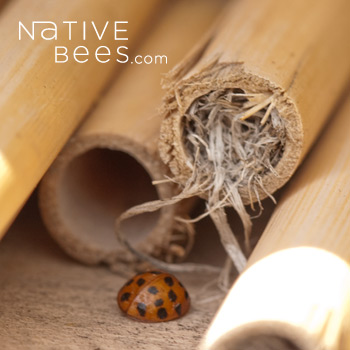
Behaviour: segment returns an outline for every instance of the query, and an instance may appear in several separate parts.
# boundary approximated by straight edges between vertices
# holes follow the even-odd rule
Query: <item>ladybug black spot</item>
[[[172,285],[173,287],[174,282],[172,278],[168,276],[164,278],[164,280],[167,285],[171,287]]]
[[[185,289],[185,297],[187,300],[189,296],[187,291]]]
[[[148,292],[154,295],[158,293],[158,289],[154,286],[152,286],[148,288]]]
[[[157,313],[157,315],[160,319],[164,319],[168,316],[167,312],[165,308],[160,308]]]
[[[139,278],[136,283],[137,283],[138,286],[142,286],[145,282],[146,281],[142,278]]]
[[[157,307],[162,306],[164,302],[163,299],[157,299],[154,303],[155,306]]]
[[[129,301],[128,300],[131,294],[127,292],[125,293],[123,293],[120,300],[123,302],[125,301]]]
[[[138,303],[137,307],[138,313],[139,311],[140,316],[143,316],[141,317],[145,316],[146,312],[146,305],[143,303]]]
[[[171,289],[168,293],[168,295],[169,299],[173,302],[175,302],[177,298],[177,296],[173,290]]]
[[[175,310],[180,317],[181,314],[181,304],[177,304],[175,308]]]

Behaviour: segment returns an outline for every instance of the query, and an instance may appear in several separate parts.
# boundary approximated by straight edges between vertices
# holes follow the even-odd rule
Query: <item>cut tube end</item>
[[[199,73],[171,88],[173,93],[169,92],[165,108],[167,112],[163,122],[159,148],[162,160],[170,167],[176,180],[184,186],[195,176],[193,169],[204,174],[200,180],[203,190],[203,197],[208,197],[208,182],[217,191],[230,181],[237,186],[243,202],[247,204],[261,200],[272,194],[286,182],[295,170],[302,155],[302,146],[303,134],[300,116],[295,106],[281,88],[274,86],[270,81],[246,72],[241,64],[218,64],[214,68],[210,66]],[[208,173],[210,178],[215,177],[215,181],[208,180]]]
[[[167,183],[154,187],[151,181],[161,178],[164,174],[162,163],[151,156],[141,149],[137,149],[118,140],[113,141],[109,139],[107,143],[98,139],[87,139],[71,143],[56,161],[42,182],[40,189],[40,205],[43,219],[51,234],[67,253],[79,261],[89,264],[105,262],[112,256],[125,260],[129,255],[115,237],[114,226],[115,219],[123,212],[132,206],[148,201],[170,197],[172,193],[172,186]],[[173,224],[174,207],[163,207],[159,212],[142,214],[125,222],[125,230],[128,235],[128,240],[138,246],[150,251],[170,232]]]

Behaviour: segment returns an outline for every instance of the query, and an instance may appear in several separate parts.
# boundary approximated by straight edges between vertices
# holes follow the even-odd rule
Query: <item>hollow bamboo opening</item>
[[[54,238],[69,255],[86,264],[92,264],[105,263],[112,264],[116,261],[130,262],[132,258],[123,245],[116,239],[114,230],[115,218],[131,207],[146,202],[170,197],[173,189],[171,184],[162,184],[155,187],[151,182],[159,179],[164,173],[164,167],[162,163],[155,160],[153,156],[142,147],[119,137],[105,138],[88,137],[74,139],[61,154],[42,181],[39,199],[42,215],[45,223]],[[123,228],[130,241],[138,248],[150,254],[159,254],[158,250],[162,250],[172,226],[174,218],[174,206],[168,206],[155,213],[147,213],[133,217],[123,223]]]
[[[127,153],[103,148],[94,148],[72,159],[64,171],[62,179],[58,187],[58,205],[66,224],[79,239],[100,249],[108,251],[118,248],[119,244],[115,238],[114,231],[114,222],[116,217],[132,206],[159,198],[156,188],[152,184],[151,177],[143,166]],[[159,213],[147,213],[128,220],[125,226],[125,231],[128,235],[128,239],[134,244],[138,244],[143,241],[156,225],[159,218]]]

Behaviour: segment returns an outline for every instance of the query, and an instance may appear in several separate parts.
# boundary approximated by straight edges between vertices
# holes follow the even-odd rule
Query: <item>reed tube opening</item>
[[[159,198],[156,188],[152,184],[152,179],[146,170],[136,159],[124,152],[101,148],[94,148],[72,159],[65,169],[58,190],[58,202],[62,216],[71,233],[87,245],[91,245],[106,251],[112,251],[120,246],[114,235],[114,225],[116,217],[132,206]],[[137,244],[143,241],[156,225],[159,217],[159,213],[148,213],[136,216],[125,223],[125,230],[131,243]]]

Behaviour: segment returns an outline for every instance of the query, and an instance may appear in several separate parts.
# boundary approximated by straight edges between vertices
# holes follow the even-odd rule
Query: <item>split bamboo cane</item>
[[[350,348],[350,272],[349,268],[350,256],[350,185],[349,181],[350,171],[350,95],[340,112],[328,125],[324,135],[294,178],[290,183],[249,261],[249,267],[242,275],[229,293],[210,327],[203,343],[202,349],[252,349],[259,350],[272,349],[285,350],[289,349],[304,350],[346,350]]]
[[[325,122],[350,76],[350,43],[348,36],[350,29],[350,2],[346,0],[302,0],[290,1],[268,0],[239,0],[232,3],[218,29],[201,48],[202,52],[194,67],[186,70],[186,60],[170,76],[167,84],[168,96],[164,105],[166,112],[162,127],[160,146],[161,157],[174,174],[174,179],[184,187],[183,195],[191,196],[200,194],[208,199],[208,212],[212,217],[225,243],[226,249],[239,271],[244,260],[234,239],[230,233],[223,210],[224,206],[233,206],[240,215],[246,231],[246,253],[250,253],[249,236],[251,221],[243,205],[269,197],[289,179],[309,149]]]
[[[167,55],[168,64],[134,64],[123,71],[101,102],[70,141],[51,168],[42,183],[40,190],[40,203],[42,215],[49,230],[54,237],[69,254],[80,261],[91,264],[115,261],[129,261],[129,252],[115,239],[114,222],[117,216],[133,205],[160,198],[164,199],[173,196],[175,187],[171,184],[161,184],[156,187],[152,186],[152,180],[161,180],[167,173],[167,169],[158,157],[157,147],[161,118],[157,110],[162,98],[160,82],[162,75],[185,55],[199,39],[202,33],[209,27],[222,6],[223,1],[177,1],[162,18],[140,50],[140,56],[151,55]],[[129,241],[145,252],[162,256],[164,246],[168,253],[181,258],[187,253],[172,240],[175,211],[173,206],[162,207],[159,213],[147,214],[128,220],[127,234]]]
[[[114,21],[130,21],[126,27],[128,33],[121,33],[129,38],[127,46],[131,49],[144,29],[147,22],[158,1],[154,0],[144,2],[125,0],[120,1],[104,0],[99,1],[87,0],[13,0],[7,4],[0,16],[0,196],[0,238],[47,169],[109,80],[115,70],[123,66],[113,60],[105,64],[99,63],[94,56],[95,50],[100,46],[108,46],[114,53],[121,41],[114,41],[114,33],[111,29],[114,25]],[[57,27],[57,40],[45,40],[39,36],[45,24],[35,24],[34,41],[24,33],[19,41],[19,20],[31,34],[32,22],[37,20],[54,22]],[[83,64],[75,61],[72,56],[73,51],[80,45],[86,46],[90,52],[89,62]],[[65,63],[55,63],[55,46],[66,45],[70,59]],[[100,35],[107,21],[109,26],[100,42],[90,21],[93,21]],[[69,26],[62,21],[77,21],[72,26],[71,40],[69,40]],[[82,25],[86,21],[86,42],[83,38]],[[81,61],[87,57],[79,56]]]

